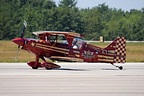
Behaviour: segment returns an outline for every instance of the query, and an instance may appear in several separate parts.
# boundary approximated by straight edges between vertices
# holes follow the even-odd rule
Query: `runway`
[[[0,96],[144,96],[144,63],[127,63],[123,65],[124,69],[120,70],[109,64],[97,63],[55,63],[61,65],[61,69],[47,70],[43,68],[39,68],[38,70],[34,70],[29,67],[26,63],[0,63]]]

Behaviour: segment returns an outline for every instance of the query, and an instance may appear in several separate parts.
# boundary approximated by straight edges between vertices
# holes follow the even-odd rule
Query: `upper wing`
[[[82,38],[83,36],[81,34],[74,32],[69,32],[55,31],[36,31],[38,32],[33,32],[33,34],[38,35],[42,35],[43,34],[47,36],[50,35],[63,35],[67,36],[78,37]]]

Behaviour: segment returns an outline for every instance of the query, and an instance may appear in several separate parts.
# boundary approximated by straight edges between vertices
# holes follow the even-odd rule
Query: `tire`
[[[32,67],[32,69],[38,69],[38,67]]]

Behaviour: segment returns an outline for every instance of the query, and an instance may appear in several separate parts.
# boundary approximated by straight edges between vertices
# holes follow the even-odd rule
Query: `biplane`
[[[40,38],[38,39],[36,39],[24,38],[24,33],[26,26],[25,24],[24,26],[20,38],[16,38],[12,40],[12,41],[18,45],[18,48],[20,48],[34,54],[36,58],[35,61],[31,61],[27,63],[28,65],[34,69],[38,69],[39,67],[43,67],[47,69],[59,68],[62,67],[58,65],[53,62],[54,61],[76,62],[94,62],[109,63],[116,67],[117,67],[121,70],[124,68],[121,66],[116,66],[115,63],[120,63],[122,64],[126,62],[126,40],[124,37],[120,37],[116,38],[113,42],[106,47],[105,48],[101,48],[97,46],[92,45],[83,40],[84,36],[78,33],[74,32],[70,32],[52,31],[42,31],[34,32],[32,33]],[[41,63],[39,59],[43,59]],[[47,60],[46,58],[50,59],[52,61]]]

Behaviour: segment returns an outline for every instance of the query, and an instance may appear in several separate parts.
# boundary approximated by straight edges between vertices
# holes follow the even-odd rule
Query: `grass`
[[[126,48],[127,52],[126,50],[127,54],[127,62],[144,62],[144,43],[128,43]]]
[[[35,56],[34,55],[27,52],[23,50],[19,50],[18,58],[16,60],[16,58],[18,47],[17,45],[10,41],[0,41],[0,62],[26,62],[35,60]]]
[[[16,56],[18,47],[17,45],[10,41],[0,41],[0,62],[24,62],[33,61],[35,60],[35,56],[34,55],[23,50],[19,50],[19,53],[18,58],[16,61]],[[144,62],[144,43],[127,43],[126,49],[127,51],[127,62]],[[97,43],[91,43],[97,46],[103,47],[103,48],[107,46],[110,43],[101,43],[95,42]]]

